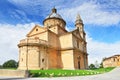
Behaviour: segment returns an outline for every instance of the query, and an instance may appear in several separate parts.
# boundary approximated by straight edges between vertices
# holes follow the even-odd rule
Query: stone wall
[[[115,67],[120,66],[120,55],[115,55],[110,57],[109,57],[105,59],[104,59],[103,63],[103,67]]]
[[[75,69],[74,66],[73,51],[74,50],[64,50],[66,51],[61,51],[61,56],[63,65],[63,69],[69,69],[74,70]]]
[[[67,34],[59,37],[60,43],[60,47],[63,49],[69,48],[73,48],[72,38],[72,34]]]
[[[0,69],[0,76],[15,77],[28,77],[28,72],[25,70],[12,70],[4,69]]]

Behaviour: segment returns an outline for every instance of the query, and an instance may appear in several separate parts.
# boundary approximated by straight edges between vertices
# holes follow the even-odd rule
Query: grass
[[[1,69],[7,69],[12,70],[16,70],[18,68],[0,68]]]
[[[108,72],[114,69],[114,67],[110,67],[108,68],[102,68],[90,70],[62,70],[58,69],[48,70],[31,70],[29,71],[31,76],[34,77],[56,77],[69,76],[81,76],[92,75],[99,74],[103,73]]]
[[[92,69],[95,71],[99,71],[97,72],[103,73],[108,72],[114,69],[116,67],[110,67],[106,68],[104,68]]]

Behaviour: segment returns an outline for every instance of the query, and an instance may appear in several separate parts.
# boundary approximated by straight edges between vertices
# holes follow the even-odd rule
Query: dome
[[[58,18],[62,19],[62,18],[59,14],[55,13],[52,13],[46,17],[46,19],[49,18]]]
[[[48,15],[45,19],[51,18],[55,18],[64,19],[61,17],[62,16],[58,14],[56,9],[54,7],[52,10],[52,13]]]
[[[66,23],[61,16],[61,14],[60,16],[57,12],[57,9],[53,8],[51,13],[47,16],[43,22],[44,25],[52,25],[56,24],[61,24],[61,21],[65,27]],[[48,21],[54,21],[52,20],[57,20],[57,23],[54,23]],[[59,22],[60,23],[58,23],[58,22]],[[45,23],[46,24],[44,24],[44,23]]]

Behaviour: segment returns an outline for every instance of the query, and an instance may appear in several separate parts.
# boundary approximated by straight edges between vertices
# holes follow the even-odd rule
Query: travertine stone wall
[[[60,43],[60,45],[62,49],[69,48],[73,48],[72,38],[72,34],[67,34],[63,36],[61,36],[59,37]]]
[[[48,41],[48,32],[46,31],[44,32],[43,32],[39,34],[34,34],[33,32],[32,36],[28,37],[29,38],[37,38]]]
[[[12,77],[28,77],[29,73],[25,70],[10,70],[4,69],[0,69],[0,76],[5,76],[9,77],[7,76]]]
[[[54,49],[49,49],[48,56],[48,65],[49,69],[56,69],[58,66],[57,61],[58,63],[58,54],[57,56],[58,52],[58,51]]]
[[[28,46],[28,51],[27,55],[28,53],[27,59],[28,57],[27,62],[28,70],[30,68],[34,69],[32,68],[36,68],[40,69],[40,56],[39,47],[33,46]]]
[[[48,29],[54,33],[58,35],[61,35],[66,33],[67,32],[64,27],[60,27],[60,25],[55,25],[53,26],[49,26]]]
[[[22,60],[20,61],[19,62],[19,68],[17,69],[46,69],[47,67],[47,63],[48,65],[47,60],[47,48],[44,46],[22,46],[24,47],[20,47],[20,51],[21,49],[19,60]]]
[[[58,35],[62,35],[68,32],[65,30],[65,29],[58,26]]]
[[[59,42],[58,37],[55,33],[54,33],[50,31],[49,30],[48,37],[48,41],[49,45],[53,47],[54,48],[58,48],[59,47],[58,40]]]
[[[73,54],[74,56],[73,50],[64,50],[66,51],[61,51],[61,55],[63,64],[63,69],[76,69],[74,67],[74,63]]]
[[[27,69],[26,65],[27,67],[26,63],[27,59],[26,60],[27,56],[27,46],[22,46],[24,47],[20,47],[19,50],[19,66],[18,70],[19,68],[26,69]]]
[[[72,37],[73,43],[72,41],[74,48],[80,49],[78,50],[83,51],[85,51],[83,49],[83,45],[81,40],[79,40],[79,37],[75,37],[73,34]]]
[[[64,28],[65,27],[65,23],[60,19],[54,18],[56,19],[52,18],[50,19],[48,19],[44,21],[44,26],[47,27],[56,25],[60,25],[59,26]]]
[[[103,67],[115,67],[120,66],[120,55],[113,55],[115,56],[109,57],[103,60]]]

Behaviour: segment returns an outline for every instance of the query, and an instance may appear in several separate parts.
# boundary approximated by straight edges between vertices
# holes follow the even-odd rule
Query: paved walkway
[[[118,67],[116,68],[110,72],[102,74],[89,76],[83,76],[69,77],[57,77],[53,78],[55,77],[49,78],[23,78],[25,79],[21,78],[2,78],[2,80],[4,79],[4,80],[8,79],[15,80],[120,80],[120,67]]]

